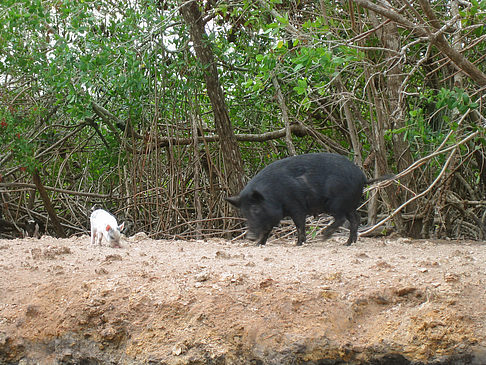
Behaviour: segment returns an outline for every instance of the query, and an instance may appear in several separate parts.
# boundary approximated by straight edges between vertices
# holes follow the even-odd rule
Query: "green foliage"
[[[3,134],[3,143],[10,143],[15,150],[15,161],[22,166],[34,166],[33,150],[39,147],[23,138],[7,140],[7,136],[19,133],[22,137],[40,120],[45,119],[51,108],[56,108],[66,115],[64,124],[75,126],[94,115],[90,107],[92,101],[101,102],[122,120],[129,118],[138,121],[144,121],[143,110],[151,98],[150,81],[159,70],[154,62],[160,55],[160,50],[143,51],[141,42],[158,23],[158,12],[155,3],[146,8],[136,5],[120,7],[118,15],[113,10],[113,5],[105,2],[87,1],[52,2],[48,1],[4,1],[0,7],[0,11],[7,16],[0,17],[0,46],[3,50],[3,55],[0,59],[0,71],[3,75],[35,79],[31,94],[42,99],[51,101],[51,107],[45,109],[35,117],[23,119],[23,123],[17,123]],[[119,162],[118,143],[108,128],[99,128],[109,146],[97,143],[94,149],[102,158],[94,157],[91,161],[111,169]],[[104,104],[103,99],[118,101]],[[77,136],[82,139],[86,134],[82,132]]]
[[[478,107],[478,103],[472,101],[467,93],[462,89],[456,87],[452,90],[450,90],[445,88],[441,88],[436,98],[436,107],[439,109],[445,106],[451,111],[457,109],[459,113],[464,114],[470,109],[474,109]]]
[[[392,136],[395,135],[403,135],[403,137],[413,148],[418,157],[425,157],[436,148],[437,145],[441,143],[445,136],[444,132],[446,128],[435,129],[433,125],[430,124],[426,118],[425,111],[421,108],[417,108],[409,111],[409,117],[406,122],[406,124],[403,128],[387,131],[385,138],[388,142],[393,143]]]
[[[33,172],[38,165],[34,157],[35,149],[33,144],[25,134],[25,130],[27,130],[28,124],[24,119],[16,116],[4,108],[0,108],[0,144],[4,153],[10,154],[12,159],[12,163],[18,166],[21,171]]]

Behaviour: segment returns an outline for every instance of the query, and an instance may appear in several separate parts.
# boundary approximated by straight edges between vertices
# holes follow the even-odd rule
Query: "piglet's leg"
[[[102,232],[98,232],[97,235],[97,237],[98,245],[101,246],[101,243],[103,235]]]
[[[96,232],[94,228],[91,228],[91,244],[94,245],[95,243]]]

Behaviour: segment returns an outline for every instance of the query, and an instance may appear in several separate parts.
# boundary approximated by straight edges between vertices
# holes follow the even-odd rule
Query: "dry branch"
[[[272,79],[273,84],[276,91],[277,99],[282,113],[282,117],[285,127],[285,140],[289,154],[293,156],[297,154],[291,138],[290,119],[289,120],[288,110],[279,82],[276,76],[273,76]]]
[[[353,0],[359,5],[365,8],[383,16],[410,30],[420,37],[425,37],[433,44],[459,68],[480,86],[486,86],[486,75],[462,54],[450,45],[443,33],[444,29],[431,28],[427,23],[415,23],[411,21],[405,16],[399,13],[394,8],[376,4],[369,0]],[[419,1],[426,12],[429,16],[429,21],[437,25],[436,17],[427,0]]]
[[[70,195],[81,196],[100,199],[111,199],[115,198],[111,195],[93,193],[78,191],[70,190],[52,187],[48,186],[44,186],[45,190]],[[0,183],[0,188],[3,188],[7,190],[0,190],[0,194],[11,188],[19,188],[25,190],[34,190],[37,188],[35,184],[23,183],[13,182],[11,183]]]
[[[364,235],[370,233],[390,220],[408,205],[430,192],[444,176],[449,164],[459,147],[473,138],[480,133],[477,131],[472,133],[451,147],[441,150],[439,150],[417,161],[407,169],[398,174],[395,178],[396,180],[411,172],[437,155],[451,151],[449,156],[439,174],[429,186],[425,190],[409,199],[398,207],[390,214],[379,222],[361,233]],[[389,184],[389,182],[385,182],[381,184]]]
[[[299,137],[310,136],[324,143],[329,149],[345,155],[348,152],[343,147],[330,138],[308,127],[298,124],[292,124],[290,127],[290,132]],[[286,127],[278,130],[257,134],[236,134],[235,137],[238,142],[263,142],[286,137]],[[159,147],[165,147],[177,145],[189,145],[194,143],[195,138],[185,138],[160,136],[157,140]],[[220,138],[218,135],[211,135],[207,136],[198,136],[197,139],[198,143],[209,142],[218,142]]]

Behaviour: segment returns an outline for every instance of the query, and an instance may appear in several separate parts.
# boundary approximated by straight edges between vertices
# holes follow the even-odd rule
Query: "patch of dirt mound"
[[[265,364],[332,363],[367,364],[486,363],[486,289],[486,251],[484,245],[470,242],[440,242],[399,239],[387,240],[362,238],[356,245],[344,247],[345,237],[323,242],[317,239],[302,247],[296,247],[293,242],[275,240],[261,248],[248,243],[221,240],[201,241],[167,241],[140,239],[122,241],[122,248],[90,245],[89,236],[70,239],[49,238],[0,241],[0,363],[47,364],[57,363],[184,364],[246,364],[252,362]]]

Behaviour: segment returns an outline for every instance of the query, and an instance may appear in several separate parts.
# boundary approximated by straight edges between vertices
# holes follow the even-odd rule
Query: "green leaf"
[[[289,23],[289,19],[288,21],[287,15],[284,17],[278,16],[277,19],[282,25],[288,25]]]
[[[305,66],[301,63],[299,63],[293,68],[294,72],[296,72],[303,68]]]

